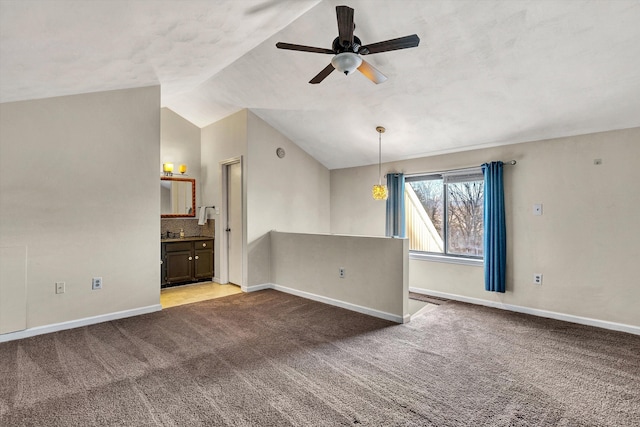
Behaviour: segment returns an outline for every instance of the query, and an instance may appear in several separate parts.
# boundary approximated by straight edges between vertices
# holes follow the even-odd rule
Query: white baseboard
[[[271,283],[266,283],[247,287],[246,292],[250,292],[268,289],[273,289],[282,292],[331,305],[379,318],[399,323],[408,323],[410,320],[410,315],[401,316],[362,306],[331,298],[303,291]]]
[[[640,327],[636,326],[577,316],[568,314],[509,304],[475,298],[412,287],[409,287],[409,291],[415,293],[454,300],[479,305],[542,317],[574,323],[630,333],[636,335],[640,335]]]
[[[248,286],[242,289],[245,292],[251,292],[258,291],[266,289],[274,289],[275,284],[269,283],[265,283],[263,284]]]
[[[115,320],[154,312],[162,310],[160,303],[155,305],[149,306],[95,316],[69,321],[36,327],[0,335],[0,343],[59,331]]]

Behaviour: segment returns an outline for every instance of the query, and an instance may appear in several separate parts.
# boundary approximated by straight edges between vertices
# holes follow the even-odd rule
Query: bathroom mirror
[[[161,218],[173,218],[196,217],[196,204],[195,179],[171,177],[161,177]]]

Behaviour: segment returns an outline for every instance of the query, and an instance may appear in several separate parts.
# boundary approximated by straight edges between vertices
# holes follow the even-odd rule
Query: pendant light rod
[[[372,191],[372,195],[374,200],[387,200],[388,194],[387,185],[382,185],[381,162],[381,134],[385,132],[385,128],[381,126],[377,126],[376,130],[379,134],[379,160],[378,164],[379,168],[379,182],[377,185],[373,185]]]
[[[379,185],[381,185],[381,134],[385,132],[386,129],[385,128],[381,126],[378,126],[377,125],[376,130],[379,134]]]

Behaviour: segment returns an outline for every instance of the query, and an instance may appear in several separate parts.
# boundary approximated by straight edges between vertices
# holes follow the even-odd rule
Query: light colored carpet
[[[339,425],[402,426],[640,426],[640,338],[636,336],[449,301],[406,325],[396,324],[275,291],[267,290],[181,306],[142,316],[0,344],[0,426],[288,426],[335,426]]]

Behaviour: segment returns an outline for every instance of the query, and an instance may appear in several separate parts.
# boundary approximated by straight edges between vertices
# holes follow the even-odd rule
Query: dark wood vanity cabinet
[[[213,245],[213,240],[208,240],[206,241],[200,241],[194,242],[194,267],[193,276],[196,280],[205,279],[211,280],[214,274]]]
[[[171,239],[162,242],[162,264],[161,272],[162,286],[169,286],[175,284],[187,283],[202,280],[212,280],[214,274],[213,261],[213,239],[208,238],[188,238],[186,239]]]

